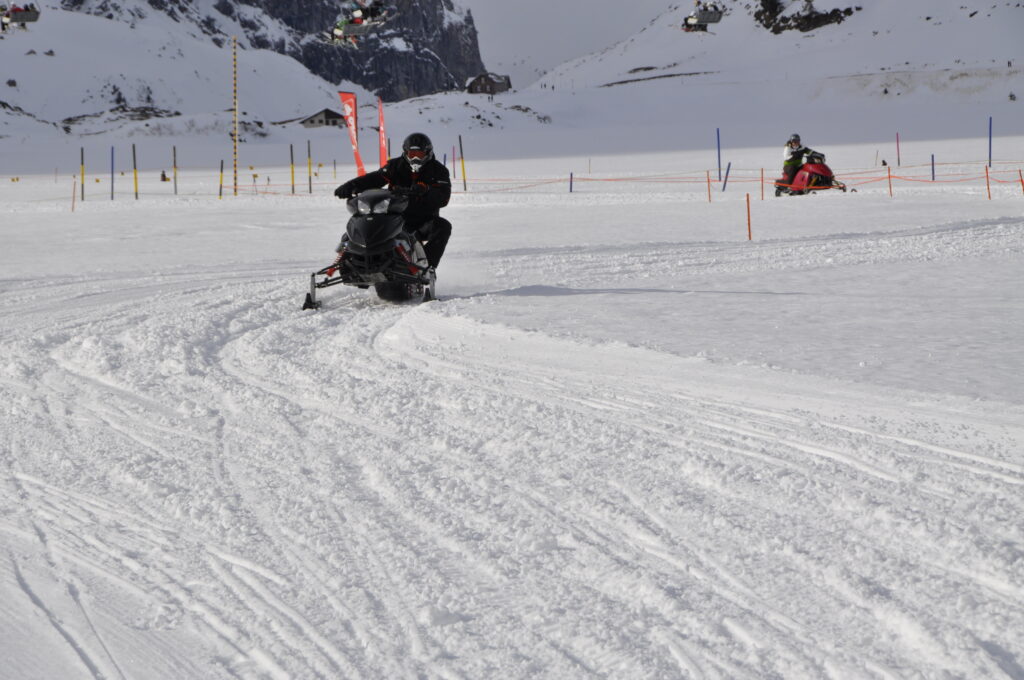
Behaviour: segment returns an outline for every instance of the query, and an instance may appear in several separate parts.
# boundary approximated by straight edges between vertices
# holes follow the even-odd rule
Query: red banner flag
[[[387,138],[385,128],[385,123],[382,99],[378,96],[379,122],[379,134],[380,156],[380,166],[383,167],[387,163],[388,157]]]
[[[356,95],[354,93],[342,92],[338,92],[342,103],[344,119],[348,128],[358,175],[363,176],[366,172],[358,147],[358,111]]]

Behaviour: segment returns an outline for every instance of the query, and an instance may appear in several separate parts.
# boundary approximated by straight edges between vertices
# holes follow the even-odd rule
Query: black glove
[[[421,197],[425,195],[429,191],[430,187],[422,182],[417,182],[411,187],[411,191],[414,196]]]
[[[342,199],[348,199],[352,197],[354,193],[350,182],[346,182],[338,187],[335,191],[334,194],[337,198]]]

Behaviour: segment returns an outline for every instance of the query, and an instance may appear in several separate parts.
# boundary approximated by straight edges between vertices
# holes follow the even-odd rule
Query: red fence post
[[[748,192],[746,195],[747,216],[748,228],[748,241],[752,241],[752,235],[751,212],[750,195]]]

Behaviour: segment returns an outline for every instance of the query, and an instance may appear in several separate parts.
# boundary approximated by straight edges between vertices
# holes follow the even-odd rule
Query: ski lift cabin
[[[25,24],[38,21],[40,17],[40,12],[38,8],[35,4],[29,4],[23,7],[15,4],[10,6],[0,5],[0,15],[5,24]]]
[[[716,4],[709,4],[701,3],[685,20],[683,26],[683,30],[687,32],[706,32],[709,24],[719,23],[722,19],[724,15],[724,10]]]

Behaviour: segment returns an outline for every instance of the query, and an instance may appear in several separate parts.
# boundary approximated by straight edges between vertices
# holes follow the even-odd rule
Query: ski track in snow
[[[731,368],[626,345],[557,337],[473,319],[463,298],[415,307],[382,305],[364,294],[333,294],[321,314],[296,313],[296,279],[253,270],[223,275],[203,270],[149,278],[134,275],[8,283],[0,299],[5,318],[0,391],[5,408],[0,532],[15,585],[77,658],[81,677],[126,678],[140,659],[154,677],[301,678],[371,677],[1021,678],[1024,622],[1022,421],[1015,406],[1003,412],[965,401],[908,399],[904,393]],[[572,262],[580,290],[600,282],[588,265],[601,260],[616,277],[679,268],[743,272],[847,263],[942,260],[1024,252],[1024,220],[988,220],[873,235],[767,242],[755,250],[721,243],[674,250],[655,245],[498,253],[499,270],[524,278]],[[191,641],[190,655],[149,633],[169,633]]]

